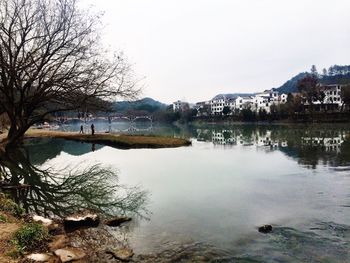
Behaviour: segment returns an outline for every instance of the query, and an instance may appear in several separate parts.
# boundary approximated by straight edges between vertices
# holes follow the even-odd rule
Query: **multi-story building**
[[[284,93],[283,93],[279,95],[279,104],[283,104],[287,103],[288,95]]]
[[[342,106],[343,102],[341,96],[341,85],[335,84],[331,85],[328,85],[324,86],[321,88],[325,94],[324,103],[331,104],[336,104],[340,107]]]
[[[250,96],[238,96],[235,100],[235,109],[240,111],[244,109],[253,109],[254,101],[254,97]]]
[[[207,116],[211,114],[211,102],[209,101],[205,101],[201,102],[197,102],[194,107],[196,110],[197,108],[197,116]]]
[[[224,107],[229,107],[232,113],[234,111],[235,107],[235,103],[236,97],[235,95],[227,94],[222,94],[215,96],[211,101],[211,113],[214,115],[219,115],[223,114],[223,111]]]
[[[320,85],[319,88],[321,92],[323,92],[324,96],[323,100],[313,100],[311,104],[307,98],[305,98],[302,93],[301,95],[303,98],[302,102],[304,106],[306,109],[313,105],[314,106],[314,110],[318,111],[319,110],[339,110],[339,108],[343,105],[343,101],[341,96],[341,92],[342,86],[338,84],[333,84],[331,85]]]
[[[178,100],[178,101],[173,102],[173,110],[174,112],[178,111],[182,111],[186,110],[190,108],[189,103]]]

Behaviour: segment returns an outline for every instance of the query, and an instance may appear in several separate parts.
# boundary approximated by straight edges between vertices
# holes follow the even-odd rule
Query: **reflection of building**
[[[248,135],[244,135],[236,130],[230,130],[224,129],[222,130],[218,130],[212,131],[212,135],[211,140],[214,144],[219,145],[230,145],[247,146],[268,147],[272,148],[283,147],[289,146],[285,140],[271,139],[271,131],[267,131],[261,135],[257,130]],[[198,134],[202,134],[202,133],[197,130]]]
[[[326,151],[339,151],[340,149],[340,147],[344,141],[341,135],[337,135],[339,136],[331,137],[302,137],[302,144],[308,146],[313,146],[324,147]]]
[[[233,135],[232,131],[228,130],[223,130],[219,132],[217,131],[213,131],[212,134],[212,142],[215,144],[219,144],[224,145],[228,144],[231,145],[236,144],[236,141]]]

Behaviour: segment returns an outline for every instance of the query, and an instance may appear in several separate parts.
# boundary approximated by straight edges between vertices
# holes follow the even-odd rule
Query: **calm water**
[[[193,146],[173,149],[151,149],[121,150],[103,146],[56,140],[31,141],[26,148],[31,164],[40,169],[74,167],[87,167],[99,163],[118,172],[118,184],[144,191],[145,204],[132,224],[114,233],[134,248],[137,254],[155,254],[171,261],[206,259],[211,261],[228,262],[350,262],[350,126],[260,126],[244,125],[191,128],[182,129],[173,127],[150,125],[128,128],[128,124],[114,124],[110,127],[107,123],[96,123],[97,131],[115,131],[124,129],[125,132],[164,134],[169,136],[188,137],[192,139]],[[260,234],[256,228],[265,224],[273,224],[274,230],[269,234]],[[80,125],[64,127],[65,129],[78,130]]]

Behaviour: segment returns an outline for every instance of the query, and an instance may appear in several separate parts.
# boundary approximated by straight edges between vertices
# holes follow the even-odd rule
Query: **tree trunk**
[[[7,136],[7,144],[10,145],[18,144],[22,142],[25,132],[30,128],[25,125],[26,126],[17,126],[16,123],[11,121],[11,125]]]

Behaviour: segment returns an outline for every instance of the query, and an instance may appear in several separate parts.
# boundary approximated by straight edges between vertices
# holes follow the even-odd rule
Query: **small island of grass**
[[[83,142],[100,144],[123,149],[150,148],[172,148],[191,145],[191,141],[186,139],[169,137],[160,136],[144,135],[131,135],[119,134],[101,133],[97,133],[93,135],[89,134],[83,134],[75,132],[52,131],[48,130],[29,129],[25,135],[25,138],[39,138],[43,137],[56,138]]]

